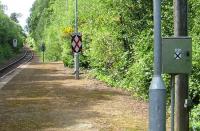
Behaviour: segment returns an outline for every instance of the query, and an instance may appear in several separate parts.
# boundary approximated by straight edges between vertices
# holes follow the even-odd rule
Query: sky
[[[19,13],[22,15],[20,18],[18,18],[20,24],[24,29],[24,27],[26,24],[26,20],[30,14],[30,11],[29,11],[32,6],[32,4],[33,4],[35,0],[0,0],[3,5],[7,5],[8,9],[4,12],[9,16],[10,16],[10,14],[14,12]]]

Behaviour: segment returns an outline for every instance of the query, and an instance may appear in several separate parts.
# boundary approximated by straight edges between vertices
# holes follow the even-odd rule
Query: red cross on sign
[[[82,48],[82,35],[80,33],[76,33],[72,35],[72,41],[71,39],[72,44],[72,48],[73,52],[77,53],[80,52],[81,52]]]

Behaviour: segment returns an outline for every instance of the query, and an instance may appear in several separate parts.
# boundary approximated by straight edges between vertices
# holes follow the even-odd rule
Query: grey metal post
[[[66,0],[66,16],[68,16],[69,5],[68,4],[68,0]]]
[[[75,32],[78,33],[78,0],[75,0]]]
[[[188,109],[184,107],[185,101],[188,97],[189,83],[189,78],[188,74],[178,74],[175,79],[176,82],[175,87],[175,109],[175,122],[176,120],[175,129],[177,131],[189,131],[189,111]],[[174,0],[174,17],[175,15],[174,22],[174,36],[178,37],[183,36],[188,36],[188,31],[187,12],[188,14],[187,1],[189,0]]]
[[[175,75],[171,74],[171,81],[170,79],[171,84],[170,82],[171,88],[171,131],[174,131],[174,114],[175,100]]]
[[[43,52],[43,64],[44,62],[44,50]]]
[[[75,69],[75,79],[79,79],[79,53],[74,53],[75,62],[74,60],[74,62],[75,64],[74,63]],[[78,0],[75,0],[75,32],[78,33]]]
[[[150,86],[149,95],[149,131],[166,131],[166,89],[163,80],[161,76],[161,33],[161,0],[153,0],[153,4],[154,8],[153,12],[154,14],[154,74],[153,79]]]
[[[73,54],[75,55],[75,71],[76,71],[75,75],[75,79],[79,79],[79,64],[78,66],[79,62],[79,54],[77,53]]]

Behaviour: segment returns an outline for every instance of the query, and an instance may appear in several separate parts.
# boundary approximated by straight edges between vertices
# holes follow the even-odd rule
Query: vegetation
[[[79,30],[83,35],[83,51],[81,55],[81,63],[82,67],[91,69],[96,78],[104,81],[113,86],[124,88],[131,91],[136,95],[146,99],[148,96],[148,90],[152,76],[153,36],[153,28],[152,1],[148,0],[144,1],[140,0],[132,1],[134,0],[91,0],[87,1],[83,0],[79,0]],[[50,61],[63,60],[65,65],[70,66],[73,64],[73,56],[71,50],[70,35],[73,31],[74,25],[74,0],[62,0],[36,0],[31,10],[31,16],[29,17],[28,24],[30,35],[33,45],[37,49],[39,49],[41,43],[44,42],[47,48],[46,53],[46,58]],[[193,70],[190,78],[190,96],[196,105],[200,102],[200,58],[200,42],[199,38],[200,30],[200,16],[198,18],[200,2],[196,0],[189,0],[189,33],[193,40]],[[162,32],[164,37],[173,35],[173,5],[172,1],[162,1]],[[198,111],[199,107],[198,105],[193,111],[193,115]],[[166,83],[168,83],[168,76],[165,76]]]
[[[200,130],[200,103],[199,105],[194,107],[192,112],[191,113],[190,121],[191,123],[190,122],[191,129],[194,129],[192,130],[196,131]]]
[[[18,18],[19,17],[22,15],[18,13],[13,12],[15,13],[11,13],[10,17],[11,19],[12,20],[16,22],[17,23],[19,23]]]
[[[17,53],[22,46],[24,37],[24,34],[22,29],[21,26],[14,21],[6,15],[5,14],[3,9],[1,8],[0,9],[0,62],[4,61],[4,60],[9,58],[15,53]],[[17,39],[18,41],[18,48],[14,49],[12,43],[13,45],[13,39]],[[1,0],[0,3],[0,7],[3,7],[1,4]]]

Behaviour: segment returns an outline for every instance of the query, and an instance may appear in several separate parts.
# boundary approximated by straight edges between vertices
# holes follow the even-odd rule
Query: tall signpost
[[[74,60],[75,74],[75,79],[79,79],[79,53],[78,52],[74,52]],[[75,33],[78,33],[78,0],[75,0]]]
[[[175,113],[176,115],[175,120],[176,122],[175,127],[176,131],[189,131],[189,115],[188,108],[185,108],[184,106],[185,102],[188,98],[188,75],[186,74],[180,74],[176,76],[175,85]],[[175,27],[174,31],[174,35],[175,37],[188,36],[187,25],[187,0],[174,0],[174,17],[175,15],[174,22],[174,27]]]
[[[78,32],[78,0],[75,0],[75,32],[70,36],[72,37],[71,40],[72,46],[72,50],[74,54],[74,69],[75,79],[79,79],[79,52],[83,51],[82,50],[82,34]]]
[[[153,79],[150,86],[149,95],[149,131],[166,131],[166,89],[163,80],[161,76],[161,33],[161,0],[153,0],[153,4],[154,22],[154,74]]]

